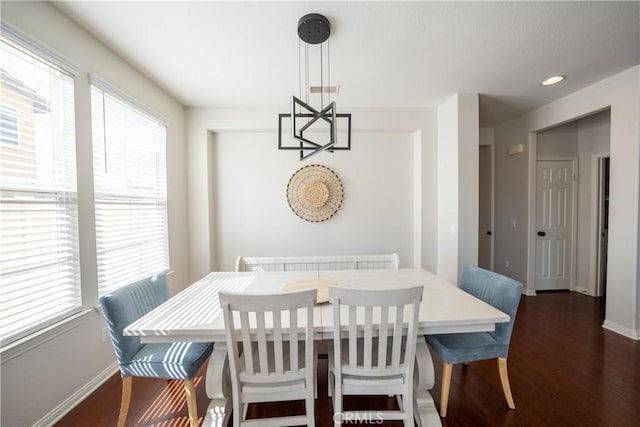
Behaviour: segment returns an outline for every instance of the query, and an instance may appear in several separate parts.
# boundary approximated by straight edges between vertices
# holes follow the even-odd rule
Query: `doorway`
[[[575,170],[576,161],[572,159],[546,159],[537,161],[536,206],[536,264],[535,275],[536,291],[561,290],[568,290],[572,288],[575,254],[574,249],[576,217],[575,196],[576,191]]]
[[[530,185],[529,202],[529,238],[528,291],[534,296],[536,291],[547,287],[537,285],[538,274],[543,262],[537,259],[542,256],[538,245],[541,238],[537,233],[541,231],[537,222],[539,204],[537,199],[539,183],[537,176],[537,160],[563,159],[578,159],[574,165],[575,187],[573,198],[575,206],[573,253],[570,285],[562,288],[592,296],[601,296],[606,291],[608,220],[609,207],[606,187],[610,168],[610,110],[603,110],[587,116],[530,134],[531,152],[529,181]]]
[[[481,145],[479,149],[479,209],[478,232],[478,266],[487,270],[493,270],[493,237],[492,233],[493,225],[493,146],[489,145]]]
[[[610,159],[609,155],[598,158],[598,215],[597,228],[598,243],[597,260],[596,262],[597,270],[596,296],[606,297],[607,256],[608,240],[609,206],[609,189]]]

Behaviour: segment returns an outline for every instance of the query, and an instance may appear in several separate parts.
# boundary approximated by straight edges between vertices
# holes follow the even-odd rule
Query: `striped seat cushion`
[[[157,344],[146,344],[127,362],[120,365],[122,377],[131,376],[148,377],[185,380],[191,379],[202,364],[212,351],[213,344],[207,343],[183,343]]]

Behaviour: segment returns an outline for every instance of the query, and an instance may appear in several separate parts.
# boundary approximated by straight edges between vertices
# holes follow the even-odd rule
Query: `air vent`
[[[310,86],[310,93],[329,93],[338,94],[340,90],[340,85],[336,85],[338,86]]]

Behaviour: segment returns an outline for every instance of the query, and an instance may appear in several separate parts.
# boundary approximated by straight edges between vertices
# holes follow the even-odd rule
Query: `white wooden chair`
[[[219,298],[224,317],[232,388],[233,414],[234,427],[250,425],[282,427],[300,425],[314,426],[315,380],[316,362],[313,332],[313,307],[315,303],[316,289],[297,292],[270,294],[220,293]],[[297,400],[305,399],[306,415],[271,418],[246,419],[248,404],[252,403]]]
[[[331,302],[333,306],[333,350],[329,352],[329,388],[333,398],[334,419],[335,427],[340,426],[342,422],[350,419],[378,423],[382,420],[403,420],[405,426],[414,426],[414,413],[413,378],[415,359],[419,305],[422,298],[423,286],[412,288],[385,290],[329,288]],[[343,411],[343,399],[344,395],[396,395],[400,410],[390,411]]]

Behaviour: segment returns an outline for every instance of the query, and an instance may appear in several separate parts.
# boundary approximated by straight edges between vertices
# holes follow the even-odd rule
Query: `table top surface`
[[[220,342],[225,340],[223,319],[218,297],[219,291],[254,293],[264,293],[281,292],[284,285],[313,280],[327,281],[336,287],[390,289],[424,285],[424,291],[419,313],[419,333],[426,334],[490,331],[495,329],[495,323],[509,322],[509,316],[486,303],[463,291],[456,286],[423,269],[415,268],[394,269],[275,272],[213,272],[188,287],[126,328],[123,334],[131,336],[140,336],[143,342],[168,342],[183,341]],[[317,338],[329,338],[333,328],[331,303],[318,304],[314,310],[314,328]]]

